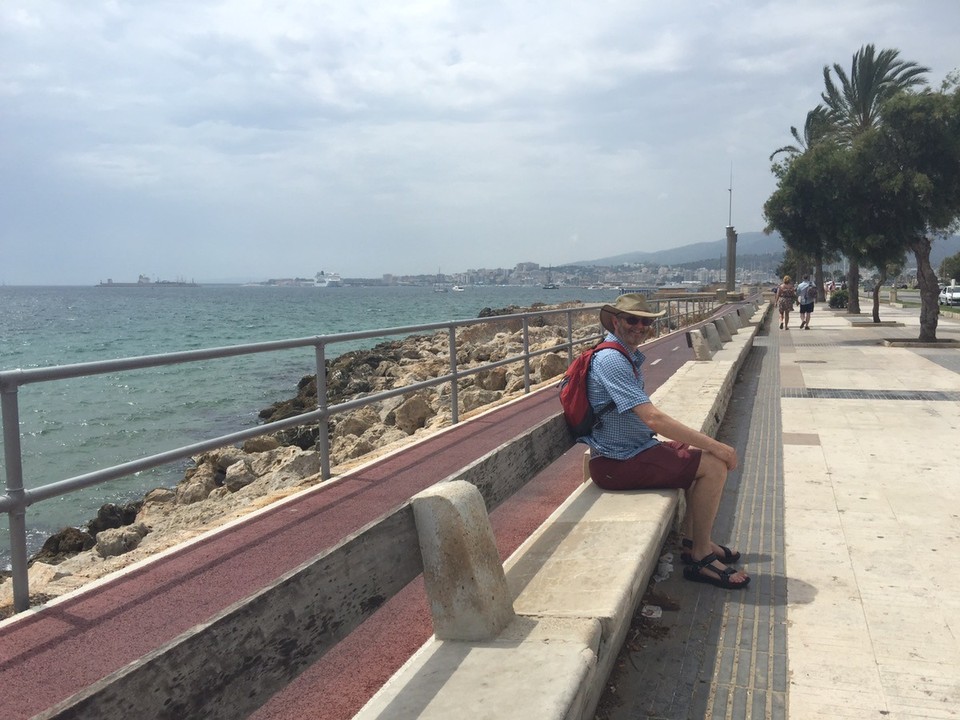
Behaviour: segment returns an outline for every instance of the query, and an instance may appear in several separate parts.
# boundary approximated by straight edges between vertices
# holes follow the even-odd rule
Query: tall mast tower
[[[726,229],[726,289],[728,293],[732,293],[735,289],[736,257],[736,251],[737,235],[732,224],[732,184],[733,180],[732,161],[731,163],[729,191],[728,216],[728,225]]]

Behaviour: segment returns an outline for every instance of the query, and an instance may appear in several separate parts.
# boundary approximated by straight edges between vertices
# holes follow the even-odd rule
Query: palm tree
[[[899,50],[885,49],[877,53],[873,45],[869,44],[862,47],[853,57],[850,76],[835,62],[833,69],[839,82],[839,88],[833,81],[829,65],[823,68],[825,90],[821,96],[841,140],[851,141],[863,132],[878,125],[881,121],[884,104],[897,93],[927,83],[923,77],[930,69],[911,62],[898,60]]]
[[[810,149],[813,145],[829,136],[833,130],[829,111],[823,105],[819,105],[807,113],[802,138],[794,125],[789,129],[797,144],[784,146],[774,151],[768,158],[772,161],[779,153],[785,153],[794,156],[801,154]]]
[[[839,64],[835,63],[832,68],[840,85],[833,81],[830,66],[823,66],[825,89],[821,96],[838,140],[849,145],[863,133],[881,124],[884,105],[897,93],[927,83],[923,75],[931,71],[927,68],[912,62],[899,60],[899,50],[885,49],[877,53],[873,44],[867,44],[854,54],[849,77]],[[859,283],[859,258],[857,252],[851,252],[849,281],[850,293],[849,312],[855,314],[860,312],[857,288]]]

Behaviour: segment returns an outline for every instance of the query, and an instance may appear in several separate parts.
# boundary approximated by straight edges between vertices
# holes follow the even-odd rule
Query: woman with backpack
[[[789,329],[789,316],[798,298],[796,289],[790,276],[785,275],[781,284],[776,291],[776,300],[780,318],[780,329]]]

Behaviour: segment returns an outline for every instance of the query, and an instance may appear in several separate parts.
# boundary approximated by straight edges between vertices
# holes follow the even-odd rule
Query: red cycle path
[[[252,594],[424,489],[560,411],[557,393],[545,390],[438,434],[314,492],[253,517],[68,600],[24,617],[0,630],[0,718],[8,720],[31,717],[163,645],[237,601]],[[432,633],[429,611],[420,578],[390,600],[369,619],[250,717],[260,720],[295,717],[350,718]],[[493,512],[491,520],[502,558],[511,554],[581,482],[582,447],[577,445]],[[692,356],[682,335],[672,335],[643,348],[648,358],[645,372],[650,392]]]

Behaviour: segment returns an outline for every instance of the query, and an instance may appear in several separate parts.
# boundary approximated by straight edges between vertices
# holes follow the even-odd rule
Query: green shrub
[[[848,292],[844,288],[839,290],[835,290],[831,295],[829,301],[829,306],[832,308],[846,308],[848,304]]]

